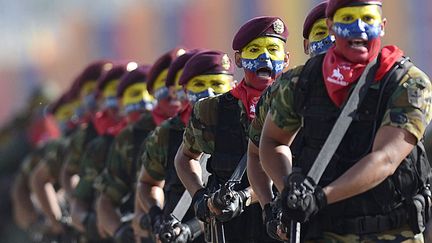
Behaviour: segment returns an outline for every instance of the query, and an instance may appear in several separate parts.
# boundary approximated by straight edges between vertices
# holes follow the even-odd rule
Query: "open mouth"
[[[353,39],[349,40],[349,46],[352,48],[367,48],[368,41],[366,39],[356,38],[358,39]]]
[[[269,68],[263,67],[265,68],[259,68],[256,72],[257,76],[265,78],[270,78],[271,76],[271,70]]]

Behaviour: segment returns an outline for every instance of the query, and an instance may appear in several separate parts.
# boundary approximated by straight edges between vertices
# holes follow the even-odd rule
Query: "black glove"
[[[176,219],[171,216],[164,222],[160,232],[159,233],[159,239],[164,243],[182,243],[191,242],[201,235],[202,231],[200,223],[198,219],[194,218],[185,223],[181,223]],[[175,232],[178,232],[177,228],[180,230],[178,234]]]
[[[195,213],[196,217],[200,220],[204,222],[208,222],[210,218],[210,213],[209,209],[207,205],[207,201],[209,200],[209,196],[206,193],[206,189],[202,188],[195,193],[192,198],[192,203]]]
[[[162,209],[159,206],[155,205],[150,208],[149,213],[142,216],[140,220],[140,227],[143,229],[152,231],[155,235],[158,232],[163,219],[163,213]]]
[[[303,223],[308,221],[323,208],[327,205],[327,199],[321,187],[316,185],[310,178],[305,178],[302,174],[297,172],[292,172],[285,180],[285,187],[282,192],[281,196],[283,213],[282,220],[286,225],[290,225],[288,221],[293,220],[297,222]]]
[[[115,243],[125,243],[134,242],[135,240],[134,232],[132,227],[130,223],[124,223],[119,226],[119,227],[115,232],[113,236],[113,239]]]
[[[222,214],[214,216],[219,222],[226,222],[236,217],[241,214],[246,206],[246,202],[250,199],[250,194],[248,190],[236,191],[230,190],[226,192],[219,189],[213,194],[212,198],[212,202],[214,206],[222,211]]]
[[[90,212],[88,212],[82,223],[85,229],[85,235],[88,240],[100,240],[101,238],[98,232],[96,216],[96,213],[92,211]]]
[[[279,218],[278,217],[281,210],[280,208],[276,208],[274,204],[273,206],[272,203],[269,203],[264,206],[263,212],[262,210],[263,221],[265,225],[267,234],[273,239],[281,241],[284,241],[278,237],[277,231],[278,225],[282,224],[281,223]]]

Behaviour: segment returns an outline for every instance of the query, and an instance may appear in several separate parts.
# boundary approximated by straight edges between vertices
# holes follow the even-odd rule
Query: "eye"
[[[363,21],[369,23],[373,22],[375,19],[373,16],[367,15],[363,17]]]
[[[344,15],[342,18],[343,21],[346,22],[350,22],[354,20],[352,15]]]
[[[139,96],[141,93],[140,91],[136,90],[134,92],[133,90],[130,94],[131,97]]]
[[[219,81],[212,81],[212,86],[218,86],[216,87],[222,86],[225,84]]]
[[[279,50],[280,49],[276,46],[271,46],[273,47],[269,47],[268,50],[271,52],[275,52]]]
[[[249,52],[255,53],[259,51],[259,49],[255,47],[251,47],[249,50]]]
[[[201,81],[195,81],[194,84],[194,86],[199,87],[203,87],[206,85]]]

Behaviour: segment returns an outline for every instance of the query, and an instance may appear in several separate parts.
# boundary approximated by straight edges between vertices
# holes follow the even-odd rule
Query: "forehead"
[[[261,46],[278,45],[284,45],[284,42],[280,39],[275,37],[265,36],[264,37],[260,37],[253,40],[246,45],[245,48],[247,48],[251,46]]]
[[[137,90],[138,89],[146,89],[146,84],[144,83],[136,83],[132,85],[131,85],[125,89],[125,93],[126,93]]]
[[[311,29],[311,32],[316,29],[327,29],[326,20],[326,18],[320,18],[322,19],[317,19],[319,20],[315,21]]]
[[[335,16],[339,15],[348,14],[377,14],[381,15],[382,9],[381,11],[381,6],[375,5],[360,5],[362,6],[358,6],[344,7],[339,9],[335,12]]]
[[[224,74],[210,74],[206,75],[200,75],[195,77],[190,81],[211,81],[216,80],[220,81],[229,80],[233,78],[233,76],[232,75]]]

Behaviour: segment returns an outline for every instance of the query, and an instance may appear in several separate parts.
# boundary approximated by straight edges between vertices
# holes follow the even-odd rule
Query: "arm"
[[[284,182],[283,178],[288,175],[291,171],[292,165],[292,158],[291,151],[289,146],[294,138],[297,131],[288,132],[280,128],[272,121],[270,113],[269,113],[266,118],[264,125],[263,131],[260,142],[259,153],[261,161],[262,166],[267,175],[272,179],[280,193],[284,187]]]
[[[87,217],[88,213],[88,206],[77,198],[72,198],[71,201],[71,213],[72,223],[75,228],[79,231],[81,232],[85,232],[85,228],[83,224],[84,219]]]
[[[363,158],[336,180],[326,187],[324,189],[329,204],[337,202],[354,196],[364,192],[376,186],[394,173],[402,161],[412,150],[417,141],[414,135],[403,129],[389,126],[383,126],[378,131],[374,141],[372,153],[369,154]]]
[[[19,173],[15,179],[12,186],[11,195],[13,210],[14,219],[17,225],[22,229],[26,229],[32,224],[36,222],[37,216],[36,212],[30,197],[31,193],[28,185],[28,181],[24,178],[24,174]]]
[[[105,231],[111,236],[115,235],[114,234],[121,224],[120,220],[121,216],[117,209],[109,198],[103,193],[101,193],[97,199],[96,202],[96,211],[98,219],[98,221],[100,225],[103,229]]]
[[[144,166],[142,166],[139,177],[139,182],[137,186],[136,197],[138,197],[140,209],[145,212],[148,213],[151,207],[156,206],[162,208],[164,204],[164,193],[163,191],[164,181],[156,180],[152,178],[146,170]]]
[[[75,172],[71,170],[69,165],[70,161],[67,161],[62,167],[60,173],[60,184],[63,189],[64,189],[65,193],[67,199],[70,200],[72,199],[72,194],[74,189],[78,183],[79,179],[79,177],[76,172]]]
[[[49,169],[47,165],[44,161],[41,161],[31,174],[30,179],[30,183],[32,191],[34,192],[42,210],[45,216],[49,221],[51,225],[53,232],[57,233],[62,231],[62,227],[60,221],[62,214],[54,187],[51,182],[53,179],[50,174]]]
[[[192,196],[200,189],[203,188],[203,183],[201,179],[202,177],[202,169],[200,164],[198,160],[200,159],[201,154],[194,153],[187,149],[182,143],[179,148],[176,155],[175,160],[175,165],[177,173],[180,179],[185,187]]]
[[[260,163],[259,152],[258,148],[250,140],[248,145],[247,164],[247,173],[249,181],[254,193],[258,199],[260,203],[261,207],[271,202],[273,197],[272,188],[272,182],[271,180],[264,171]]]

